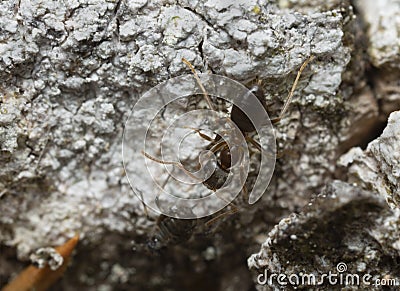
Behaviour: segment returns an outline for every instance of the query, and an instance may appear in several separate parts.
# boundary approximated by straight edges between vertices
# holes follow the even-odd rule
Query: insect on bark
[[[232,161],[232,150],[224,139],[218,133],[213,137],[208,136],[199,129],[195,128],[190,128],[194,131],[202,138],[209,142],[207,149],[214,153],[217,158],[217,162],[213,164],[214,170],[210,176],[202,182],[207,188],[215,192],[224,185],[230,170],[237,161]],[[255,126],[245,112],[244,112],[234,103],[229,114],[229,119],[236,125],[247,142],[251,144],[263,154],[261,146],[252,136],[256,130]],[[288,110],[291,101],[301,75],[306,66],[315,58],[311,56],[301,65],[294,82],[282,108],[278,116],[270,120],[272,124],[278,124]],[[194,68],[190,62],[183,58],[182,60],[191,70],[196,81],[202,92],[209,109],[216,110],[215,105],[211,99]],[[259,82],[248,90],[255,95],[265,110],[267,107],[263,90]],[[141,152],[148,158],[158,163],[167,164],[171,164],[185,171],[190,175],[190,172],[179,162],[169,162],[158,159],[144,152]],[[220,214],[206,223],[210,224],[223,216],[235,213],[239,210],[235,204],[230,203],[231,209]],[[250,101],[252,97],[249,94],[242,97],[241,102],[245,103]],[[247,201],[248,197],[248,192],[245,186],[242,190],[244,200]],[[172,233],[171,229],[164,224],[160,223],[165,231]],[[225,199],[221,197],[219,199]]]
[[[197,219],[181,219],[169,217],[170,216],[161,215],[157,218],[155,229],[147,243],[148,248],[154,251],[157,251],[163,248],[173,245],[177,245],[185,242],[190,239],[197,224]]]

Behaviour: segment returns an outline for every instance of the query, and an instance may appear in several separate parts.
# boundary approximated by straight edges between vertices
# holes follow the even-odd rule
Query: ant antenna
[[[197,73],[192,65],[189,61],[184,58],[182,58],[182,61],[189,67],[193,74],[196,80],[204,95],[207,103],[211,110],[215,110],[214,106],[210,99],[208,94],[203,85]]]
[[[311,56],[303,63],[298,72],[295,80],[289,93],[285,103],[282,110],[278,117],[271,120],[272,123],[278,123],[282,118],[286,112],[291,102],[293,95],[298,83],[301,74],[305,68],[308,64],[310,62],[315,58],[315,56]]]

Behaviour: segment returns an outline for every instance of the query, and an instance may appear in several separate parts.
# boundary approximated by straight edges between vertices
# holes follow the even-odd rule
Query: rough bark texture
[[[264,243],[260,255],[265,261],[256,266],[291,272],[299,266],[310,272],[321,266],[308,245],[321,244],[318,255],[329,259],[327,270],[345,256],[353,271],[365,262],[366,270],[380,274],[398,274],[398,270],[391,267],[398,259],[398,213],[392,213],[376,195],[358,189],[364,187],[384,195],[395,209],[399,204],[398,133],[399,113],[393,114],[383,135],[368,146],[367,150],[353,149],[341,159],[343,167],[337,165],[337,159],[354,146],[364,147],[381,133],[390,112],[400,108],[398,19],[400,11],[397,1],[355,1],[354,6],[348,0],[212,1],[106,1],[92,0],[63,2],[42,0],[10,1],[0,3],[0,92],[2,97],[0,112],[0,233],[0,286],[21,270],[38,248],[60,245],[79,231],[81,240],[68,272],[53,290],[138,290],[159,288],[175,290],[189,289],[248,290],[258,285],[247,268],[246,259],[267,239],[276,238],[275,247]],[[157,215],[152,213],[147,217],[139,200],[132,192],[125,176],[120,149],[124,124],[135,101],[148,89],[169,78],[189,72],[180,59],[184,56],[200,71],[222,74],[248,85],[261,79],[271,117],[277,116],[302,62],[311,55],[316,57],[303,73],[289,111],[276,127],[277,146],[284,156],[278,159],[273,180],[261,201],[233,216],[221,219],[211,231],[198,226],[190,240],[182,245],[171,246],[156,255],[147,252],[146,240],[153,234]],[[329,196],[335,191],[337,198],[318,198],[311,208],[304,209],[302,216],[282,220],[301,241],[294,244],[288,235],[275,229],[266,235],[282,218],[303,208],[327,184],[331,184],[322,192]],[[327,217],[339,226],[344,249],[328,254],[335,237],[326,221]],[[331,181],[338,177],[345,179],[354,174],[358,175],[358,187]],[[368,248],[376,248],[369,261],[364,260]],[[293,258],[292,264],[281,265],[286,256]],[[328,237],[327,245],[319,240],[325,233]],[[312,234],[310,239],[302,236],[300,232]],[[360,220],[346,227],[347,221]],[[360,238],[370,230],[367,240]],[[358,250],[348,254],[352,245]],[[380,151],[380,145],[391,146]],[[314,226],[322,232],[315,235]],[[275,261],[269,256],[279,254]],[[255,266],[253,254],[250,265]]]
[[[358,147],[352,149],[340,158],[339,163],[344,166],[349,167],[348,172],[349,180],[366,189],[370,189],[385,197],[389,205],[393,208],[400,208],[400,144],[399,140],[400,136],[400,126],[399,122],[400,116],[400,112],[396,111],[390,115],[387,126],[380,137],[370,143],[365,151]]]
[[[329,185],[298,215],[293,214],[281,220],[268,235],[267,240],[262,245],[260,252],[251,256],[248,261],[249,267],[263,274],[266,268],[270,273],[290,275],[303,273],[315,275],[316,281],[321,283],[319,287],[338,290],[347,284],[330,285],[328,280],[322,281],[321,276],[330,272],[337,274],[359,274],[361,278],[365,274],[370,274],[372,278],[364,280],[372,285],[364,285],[360,279],[361,288],[371,290],[381,290],[382,286],[373,286],[374,279],[395,278],[399,271],[398,261],[400,253],[398,236],[399,232],[399,211],[392,212],[383,199],[374,193],[363,191],[340,181],[336,181]],[[257,290],[279,290],[282,285],[272,279],[269,285],[259,285]],[[346,287],[350,290],[359,290],[359,285]],[[295,285],[288,284],[287,289],[294,290]],[[344,265],[346,269],[341,269]]]

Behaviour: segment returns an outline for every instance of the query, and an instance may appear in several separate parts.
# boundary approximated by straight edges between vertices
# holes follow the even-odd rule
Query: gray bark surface
[[[389,265],[399,258],[398,225],[399,189],[399,113],[392,113],[386,128],[389,113],[400,109],[399,62],[399,1],[356,1],[338,0],[162,1],[133,0],[107,1],[91,0],[62,2],[41,0],[19,1],[8,0],[0,3],[0,206],[0,285],[4,284],[24,267],[37,249],[60,245],[79,231],[81,238],[71,265],[54,290],[142,290],[147,289],[180,290],[185,289],[248,290],[254,287],[261,288],[245,262],[250,257],[248,266],[292,273],[299,267],[312,271],[320,268],[326,258],[325,270],[334,269],[339,260],[346,256],[352,271],[370,271],[380,275],[400,273]],[[229,77],[249,86],[261,79],[270,117],[278,116],[301,64],[311,55],[316,56],[302,74],[289,111],[275,128],[278,152],[284,153],[277,161],[274,176],[263,198],[252,207],[241,207],[239,213],[221,219],[210,230],[200,226],[185,244],[170,246],[158,254],[148,253],[148,240],[155,231],[157,214],[150,212],[148,218],[141,202],[132,191],[126,178],[122,162],[121,147],[124,124],[138,98],[150,88],[170,78],[191,72],[180,59],[185,58],[200,72],[211,72]],[[331,232],[327,219],[341,227],[340,237],[346,248],[332,253],[329,249],[335,238],[328,236],[328,242],[320,240]],[[322,245],[315,260],[312,244]],[[304,208],[314,198],[312,208]],[[299,217],[291,215],[304,209]],[[377,247],[372,255],[367,250]],[[331,182],[339,178],[347,182]]]

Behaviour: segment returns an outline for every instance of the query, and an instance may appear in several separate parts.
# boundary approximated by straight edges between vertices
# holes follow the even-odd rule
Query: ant
[[[200,132],[200,129],[192,129],[195,131],[203,138],[211,142],[211,150],[215,153],[219,150],[219,159],[218,166],[210,177],[202,183],[206,186],[206,187],[214,191],[222,187],[226,179],[232,164],[231,157],[231,152],[225,141],[221,141],[221,136],[217,134],[214,139]],[[247,115],[237,106],[233,104],[230,114],[230,119],[239,129],[244,137],[248,141],[261,152],[261,145],[250,136],[256,130],[253,124]],[[271,123],[275,124],[279,123],[287,111],[301,75],[306,66],[315,58],[311,56],[302,64],[298,72],[295,80],[278,117],[271,119]],[[264,92],[259,81],[248,90],[255,95],[266,111],[267,107],[264,96]],[[207,93],[198,76],[194,68],[190,62],[183,58],[182,60],[191,70],[211,109],[213,109],[213,107]],[[243,97],[243,102],[246,103],[246,98],[250,98],[248,94]],[[246,196],[248,191],[244,188]]]
[[[218,159],[213,172],[206,180],[201,183],[214,192],[223,186],[227,178],[233,163],[231,154],[231,150],[228,146],[227,142],[218,134],[213,138],[201,132],[201,129],[190,128],[198,134],[202,138],[210,142],[208,149],[212,152],[217,155]],[[251,136],[256,130],[252,122],[246,114],[237,106],[233,103],[230,115],[230,119],[237,127],[245,138],[250,143],[261,152],[261,145],[255,140]],[[288,110],[291,101],[301,75],[306,66],[315,58],[311,55],[301,66],[290,91],[282,108],[278,117],[274,118],[270,120],[273,125],[279,123]],[[184,58],[181,59],[189,68],[192,72],[195,79],[203,94],[208,105],[211,110],[215,110],[215,107],[203,85],[197,73],[191,63]],[[248,90],[255,95],[265,110],[268,108],[264,97],[264,92],[259,82]],[[141,152],[148,158],[156,162],[164,164],[171,164],[176,166],[185,171],[190,175],[190,172],[186,170],[182,164],[178,162],[168,162],[160,160],[144,152]],[[206,223],[208,225],[212,223],[223,216],[236,213],[238,211],[238,207],[231,203],[232,209],[225,212],[215,217]],[[170,232],[174,232],[162,222],[160,222],[161,228]],[[244,104],[250,97],[250,93],[242,97]],[[247,199],[248,193],[245,185],[242,189]],[[176,221],[172,224],[176,225]]]
[[[194,230],[198,223],[198,219],[180,219],[171,217],[164,215],[160,215],[157,219],[154,231],[147,243],[148,248],[153,251],[158,251],[168,246],[176,245],[181,244],[189,240],[193,234]]]

